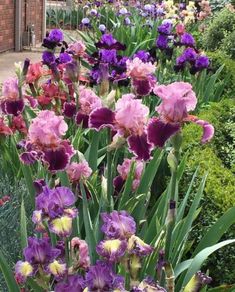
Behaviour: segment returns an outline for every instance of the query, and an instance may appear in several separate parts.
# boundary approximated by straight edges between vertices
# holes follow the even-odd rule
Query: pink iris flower
[[[95,110],[91,112],[89,119],[89,127],[97,130],[98,131],[105,127],[109,127],[116,131],[118,135],[128,140],[129,150],[135,154],[139,160],[148,160],[150,157],[150,151],[151,145],[147,142],[146,127],[148,119],[149,111],[148,107],[143,104],[141,100],[135,99],[135,96],[132,94],[126,94],[121,97],[118,101],[115,107],[115,111],[113,111],[108,108],[103,107]]]
[[[183,82],[175,82],[168,85],[157,85],[154,89],[154,93],[161,98],[161,104],[155,108],[160,117],[155,117],[150,120],[147,131],[148,135],[148,141],[154,145],[154,146],[163,147],[166,141],[173,135],[180,130],[181,126],[186,122],[193,122],[197,124],[203,128],[203,135],[201,141],[203,143],[209,142],[212,138],[214,134],[214,127],[206,121],[201,120],[196,117],[188,114],[189,112],[195,110],[197,102],[196,96],[192,88],[191,84]]]
[[[127,66],[127,76],[129,76],[132,80],[132,85],[135,91],[138,96],[144,96],[150,94],[153,88],[156,83],[156,79],[154,75],[153,75],[157,67],[150,62],[145,63],[137,57],[136,57],[132,60],[127,60],[126,64]]]

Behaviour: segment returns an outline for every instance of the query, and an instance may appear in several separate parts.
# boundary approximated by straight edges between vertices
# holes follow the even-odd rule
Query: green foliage
[[[207,54],[212,62],[212,66],[214,70],[217,70],[220,66],[224,65],[222,77],[224,79],[220,80],[224,83],[226,95],[228,96],[234,93],[235,91],[235,61],[230,58],[223,52],[219,50],[215,52],[207,52]],[[232,97],[234,96],[229,96]]]
[[[27,213],[31,214],[28,204],[28,198],[26,197],[27,191],[23,181],[16,182],[12,179],[3,175],[0,178],[0,198],[6,195],[10,196],[11,200],[0,207],[0,227],[1,249],[10,267],[13,267],[15,262],[20,258],[21,243],[20,238],[20,221],[21,197],[23,196],[25,199]],[[0,275],[0,291],[7,291],[5,285],[1,272]],[[27,223],[27,229],[28,231],[32,230],[31,219]]]
[[[225,7],[226,4],[230,3],[230,0],[211,0],[210,3],[210,5],[212,9],[214,12],[220,10]]]
[[[234,56],[234,42],[232,43],[234,36],[229,36],[234,34],[235,24],[235,14],[226,8],[225,8],[215,15],[215,16],[209,24],[208,27],[203,35],[203,45],[205,49],[209,50],[214,51],[220,48],[226,47],[226,53],[231,56]],[[229,43],[225,43],[229,41]]]
[[[200,165],[200,172],[203,173],[208,170],[209,172],[202,201],[203,212],[200,213],[194,228],[191,233],[190,238],[195,244],[199,242],[204,234],[227,209],[235,205],[235,199],[234,195],[235,191],[234,163],[235,159],[234,151],[235,147],[235,105],[234,100],[227,99],[217,103],[211,104],[210,107],[203,111],[200,115],[201,118],[207,120],[213,124],[215,128],[215,136],[210,144],[200,146],[199,143],[202,132],[199,126],[191,124],[184,128],[184,143],[183,148],[188,151],[188,159],[186,165],[186,173],[181,184],[180,193],[184,192],[190,182],[191,176],[195,169]],[[217,285],[225,283],[230,284],[234,283],[235,275],[235,246],[229,246],[217,252],[210,259],[207,263],[205,268],[210,269],[210,274],[213,278],[213,284]],[[223,239],[233,238],[235,235],[235,228],[234,224],[223,237]],[[195,194],[200,181],[195,181],[193,188]]]
[[[235,60],[235,29],[234,31],[227,35],[226,36],[223,41],[223,42],[221,46],[221,50],[223,51],[229,56],[233,59]]]

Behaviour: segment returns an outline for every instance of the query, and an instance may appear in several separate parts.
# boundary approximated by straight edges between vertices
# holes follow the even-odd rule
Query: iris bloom
[[[150,62],[143,62],[137,57],[136,57],[132,60],[127,60],[126,64],[127,66],[127,71],[126,75],[130,77],[132,81],[132,85],[137,95],[142,96],[149,95],[152,90],[156,82],[156,79],[154,75],[153,75],[157,67]]]
[[[63,140],[62,137],[66,132],[68,128],[67,124],[64,120],[63,116],[56,116],[53,111],[44,110],[46,111],[41,111],[35,119],[33,119],[28,132],[28,138],[24,146],[26,151],[20,155],[21,161],[27,164],[33,164],[36,160],[40,160],[47,165],[49,171],[54,172],[65,169],[74,153],[73,148],[68,140]]]
[[[86,275],[86,282],[88,287],[88,291],[95,291],[99,292],[108,291],[114,291],[117,289],[124,291],[124,278],[115,274],[114,273],[110,265],[107,263],[100,261],[98,261],[93,267],[92,265]]]
[[[17,283],[21,284],[25,283],[27,278],[33,275],[34,271],[34,269],[32,265],[27,261],[18,261],[15,266],[15,276]]]
[[[68,166],[66,170],[70,181],[77,183],[79,182],[81,178],[87,178],[91,176],[92,170],[89,166],[88,162],[85,160],[79,163],[73,162]]]
[[[73,292],[83,292],[85,287],[85,281],[82,276],[78,275],[69,275],[65,280],[57,283],[55,287],[55,292],[66,292],[68,291]]]
[[[145,130],[147,123],[149,111],[148,107],[142,104],[141,100],[137,100],[133,94],[124,94],[122,98],[118,100],[115,106],[115,111],[113,111],[108,108],[99,108],[95,110],[90,114],[89,121],[89,127],[93,128],[98,131],[105,127],[109,127],[116,131],[117,131],[117,136],[127,139],[129,150],[135,154],[139,160],[148,160],[150,157],[150,153],[151,145],[147,141],[147,136]]]
[[[62,263],[56,260],[52,261],[54,262],[49,263],[48,268],[47,266],[47,271],[48,269],[49,273],[53,275],[57,280],[63,278],[67,272],[67,268],[65,263]]]
[[[25,248],[23,253],[26,261],[28,262],[37,269],[39,265],[45,267],[60,255],[60,250],[51,246],[49,239],[41,239],[32,237],[28,237],[28,246]]]
[[[203,128],[203,135],[201,141],[203,144],[211,140],[214,134],[214,127],[206,121],[200,119],[195,116],[189,115],[188,112],[192,111],[196,108],[197,100],[196,96],[192,88],[191,84],[183,82],[177,82],[167,85],[155,86],[154,93],[160,97],[162,101],[160,105],[156,109],[160,117],[155,118],[155,117],[150,120],[147,131],[148,133],[148,141],[155,146],[159,147],[163,147],[165,143],[171,136],[180,131],[180,130],[184,122],[192,122],[197,124]]]
[[[77,209],[71,207],[75,202],[75,196],[69,188],[65,187],[58,187],[50,190],[47,186],[42,188],[42,192],[36,197],[36,211],[34,211],[33,220],[34,224],[40,225],[44,219],[48,219],[48,225],[50,230],[59,236],[63,237],[70,236],[72,229],[72,219],[77,216]]]
[[[124,239],[128,239],[130,237],[134,234],[135,234],[136,228],[136,224],[133,218],[125,211],[114,211],[109,214],[107,213],[103,213],[102,212],[101,217],[104,223],[101,228],[101,230],[105,235],[108,238]]]
[[[127,247],[127,242],[123,240],[117,239],[110,239],[102,241],[97,245],[97,246],[96,250],[98,254],[110,262],[118,262],[125,254]]]
[[[197,292],[201,291],[202,288],[206,285],[210,284],[212,280],[212,278],[206,275],[200,271],[198,271],[191,279],[184,289],[183,291],[186,292]]]
[[[18,82],[17,78],[15,78],[11,77],[4,81],[2,88],[2,95],[0,98],[0,106],[3,113],[11,115],[16,116],[22,113],[24,109],[25,104],[23,99],[19,94]]]

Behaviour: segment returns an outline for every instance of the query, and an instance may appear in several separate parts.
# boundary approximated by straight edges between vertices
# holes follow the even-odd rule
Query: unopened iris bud
[[[89,247],[88,246],[86,242],[86,241],[79,239],[81,238],[75,237],[71,240],[71,252],[73,263],[73,270],[76,270],[80,268],[83,269],[87,269],[90,265]]]
[[[213,279],[200,271],[198,271],[191,279],[184,289],[183,292],[197,292],[201,291],[202,288],[206,285],[210,283],[211,283],[212,280]]]
[[[24,62],[24,64],[22,72],[23,76],[26,76],[27,74],[30,63],[30,61],[27,57]]]
[[[73,82],[77,82],[78,78],[78,73],[79,75],[78,69],[78,65],[76,61],[72,61],[74,62],[70,62],[66,64],[65,69],[65,73],[68,78]]]
[[[148,255],[153,251],[153,247],[147,244],[142,240],[138,237],[134,235],[133,235],[129,238],[128,243],[128,252],[131,254],[135,254],[139,256],[140,257]]]

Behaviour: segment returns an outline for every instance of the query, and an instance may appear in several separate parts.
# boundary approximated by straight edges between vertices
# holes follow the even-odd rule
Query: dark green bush
[[[213,124],[215,128],[215,136],[211,143],[204,145],[200,145],[200,137],[202,133],[201,129],[197,126],[192,124],[186,126],[183,131],[184,137],[184,150],[189,152],[185,175],[180,186],[180,193],[184,194],[187,188],[193,173],[199,164],[200,166],[200,175],[208,171],[209,172],[204,193],[204,197],[202,203],[202,210],[197,220],[196,225],[192,231],[190,236],[190,240],[194,241],[195,246],[198,243],[205,232],[227,209],[235,205],[235,178],[234,174],[235,150],[235,105],[234,100],[226,99],[220,102],[212,104],[199,115],[202,119],[207,120]],[[229,246],[215,253],[206,264],[205,269],[210,269],[210,274],[213,278],[213,285],[217,286],[224,283],[231,284],[235,282],[235,246]],[[224,235],[223,239],[235,238],[235,225]],[[200,182],[198,178],[194,186],[195,194]]]
[[[25,200],[26,209],[28,214],[30,213],[29,207],[27,204],[27,191],[23,182],[24,181],[17,181],[3,175],[2,176],[3,172],[1,172],[0,181],[0,199],[6,195],[10,196],[10,201],[6,203],[2,206],[0,206],[0,232],[1,250],[4,254],[9,264],[13,269],[15,262],[21,258],[20,233],[20,207],[22,194],[24,196]],[[0,291],[3,292],[8,291],[5,285],[2,273],[0,273]],[[28,230],[32,230],[31,222],[29,222]]]
[[[227,56],[226,55],[225,53],[219,50],[215,52],[207,52],[208,57],[209,56],[212,63],[212,67],[215,72],[220,66],[224,65],[222,77],[223,78],[222,80],[225,84],[225,91],[227,96],[233,97],[232,94],[234,94],[235,90],[235,60],[233,60]]]
[[[217,13],[215,16],[208,25],[207,29],[203,35],[203,40],[202,40],[204,48],[211,51],[215,51],[220,48],[224,46],[226,47],[226,51],[230,57],[233,53],[234,43],[230,43],[234,37],[231,37],[231,41],[229,35],[233,33],[235,28],[235,13],[231,12],[229,9],[225,8],[224,9]],[[225,42],[229,39],[229,43]]]

